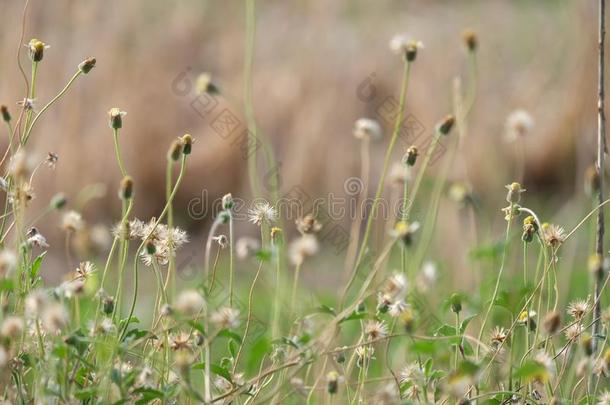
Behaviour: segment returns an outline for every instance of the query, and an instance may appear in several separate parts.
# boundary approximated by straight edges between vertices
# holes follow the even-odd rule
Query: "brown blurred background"
[[[359,173],[359,143],[352,135],[353,122],[361,116],[373,116],[379,99],[369,102],[358,97],[357,89],[370,75],[381,96],[398,96],[402,61],[387,48],[391,36],[405,31],[425,44],[413,68],[406,109],[429,132],[443,115],[452,110],[453,80],[460,76],[467,86],[468,64],[460,33],[467,27],[479,35],[477,100],[469,120],[469,132],[459,159],[467,164],[469,178],[451,178],[471,183],[493,223],[503,224],[498,212],[505,195],[503,186],[512,180],[521,151],[503,142],[505,117],[517,107],[531,112],[536,127],[525,141],[525,181],[530,201],[541,198],[547,216],[561,209],[568,199],[582,194],[582,171],[593,161],[596,124],[596,11],[592,2],[547,0],[409,1],[266,0],[257,2],[253,97],[258,126],[272,141],[280,165],[283,190],[298,184],[311,195],[344,194],[344,180]],[[215,132],[212,123],[220,108],[228,108],[243,124],[243,83],[245,28],[244,1],[177,1],[141,0],[118,1],[30,0],[23,43],[35,36],[50,44],[39,71],[38,106],[57,94],[83,58],[94,55],[99,62],[92,73],[79,79],[68,95],[40,121],[30,147],[43,157],[49,150],[60,155],[56,170],[41,169],[35,184],[37,198],[33,207],[42,207],[56,191],[65,191],[74,206],[92,184],[104,185],[107,190],[82,208],[86,222],[111,224],[121,211],[115,192],[120,176],[114,157],[111,132],[107,125],[107,110],[115,106],[127,111],[121,136],[126,166],[136,180],[137,215],[146,218],[160,211],[164,203],[165,153],[173,138],[187,132],[197,138],[187,176],[177,200],[178,223],[197,235],[207,222],[186,216],[188,202],[207,190],[212,200],[229,191],[240,198],[249,196],[247,169],[239,146]],[[24,83],[16,64],[24,1],[2,0],[0,4],[0,78],[0,101],[17,110],[16,101],[24,96]],[[204,114],[193,89],[188,87],[203,70],[212,73],[226,95],[213,112]],[[377,179],[391,126],[385,125],[386,139],[373,147],[373,179]],[[450,238],[460,239],[455,221],[441,216],[441,227]],[[47,234],[56,233],[56,218],[46,222]],[[29,61],[22,47],[21,60],[29,73]],[[398,143],[397,161],[408,144]]]

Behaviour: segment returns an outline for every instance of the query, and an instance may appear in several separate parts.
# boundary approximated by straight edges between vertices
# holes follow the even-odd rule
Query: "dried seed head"
[[[558,331],[561,324],[561,319],[560,315],[558,311],[552,311],[547,314],[544,319],[542,323],[545,332],[549,335],[554,335]]]
[[[524,110],[515,110],[507,117],[505,125],[505,137],[507,141],[511,142],[519,139],[529,134],[534,126],[534,120],[528,112]]]
[[[404,162],[409,166],[414,166],[416,162],[417,158],[419,154],[418,148],[415,146],[410,146],[407,150],[407,151],[404,158]]]
[[[310,234],[317,233],[323,227],[317,220],[313,214],[308,214],[303,217],[297,219],[295,222],[297,229],[301,234]]]
[[[116,108],[111,108],[108,113],[110,118],[109,123],[110,128],[114,129],[118,129],[122,128],[123,122],[123,118],[127,113],[115,107]]]
[[[128,200],[132,198],[133,196],[133,190],[134,184],[133,180],[130,176],[126,176],[121,180],[118,196],[119,194],[119,199],[124,200]]]
[[[186,290],[181,293],[177,298],[175,306],[176,310],[184,315],[189,316],[196,316],[204,309],[205,305],[205,301],[203,297],[197,291],[193,290]]]
[[[60,210],[65,207],[66,203],[67,205],[67,200],[66,196],[62,193],[56,193],[52,198],[50,202],[51,209],[52,208],[58,210]]]
[[[40,62],[43,58],[45,49],[50,48],[45,43],[37,39],[33,38],[29,42],[27,46],[29,50],[29,56],[33,62]]]
[[[65,213],[62,218],[62,223],[61,225],[64,230],[70,232],[75,232],[83,229],[85,224],[81,214],[73,210],[72,210]]]
[[[441,134],[446,135],[448,135],[453,126],[455,122],[455,117],[451,114],[447,114],[444,118],[438,125],[438,130]]]
[[[356,138],[360,139],[364,139],[372,141],[381,139],[383,135],[383,131],[379,122],[373,119],[365,118],[359,118],[355,123],[354,131],[353,133]]]
[[[414,40],[403,34],[400,34],[393,37],[390,42],[390,48],[394,53],[404,55],[406,61],[412,62],[416,59],[418,50],[424,48],[424,44],[420,41]]]
[[[183,145],[181,141],[179,140],[174,140],[170,146],[167,156],[169,160],[175,161],[179,160],[180,157],[182,153],[182,149]]]
[[[219,94],[219,87],[214,83],[211,73],[204,72],[199,75],[196,80],[196,89],[198,96],[205,93],[212,94]]]
[[[11,121],[11,116],[9,112],[8,107],[5,105],[0,105],[0,110],[3,120],[8,123],[9,122]]]
[[[462,37],[465,44],[468,50],[472,52],[476,51],[478,44],[478,40],[477,35],[472,29],[468,29],[463,32]]]
[[[96,63],[96,59],[93,57],[89,57],[86,59],[78,65],[79,70],[84,74],[88,73],[94,68]]]
[[[192,149],[193,139],[191,135],[190,134],[186,134],[181,137],[182,147],[182,154],[187,155],[191,154]]]
[[[600,179],[599,172],[596,165],[590,165],[586,170],[584,176],[584,183],[585,193],[590,196],[594,196],[599,192],[600,186]]]

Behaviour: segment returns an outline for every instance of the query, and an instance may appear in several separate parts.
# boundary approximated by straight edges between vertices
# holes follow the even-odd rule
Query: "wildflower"
[[[110,296],[104,296],[102,299],[102,310],[104,314],[109,315],[113,313],[114,311],[115,302],[114,297]]]
[[[365,324],[364,333],[370,341],[381,339],[387,336],[388,332],[386,324],[382,321],[370,321]]]
[[[415,322],[415,315],[413,311],[410,307],[406,307],[401,314],[400,313],[399,319],[404,329],[407,333],[411,333],[413,330]]]
[[[398,162],[394,162],[390,169],[388,173],[388,183],[398,188],[402,188],[407,181],[411,178],[411,171],[409,166],[403,164]]]
[[[265,202],[261,203],[257,203],[253,208],[248,211],[248,215],[249,221],[256,225],[260,226],[264,223],[268,224],[275,221],[277,218],[277,211],[269,203]]]
[[[535,380],[542,382],[546,382],[551,377],[555,375],[556,369],[554,361],[548,354],[543,351],[538,351],[534,357],[534,361],[543,367],[543,372],[535,377]]]
[[[94,334],[96,333],[100,333],[106,335],[113,333],[116,329],[115,325],[114,324],[110,318],[103,318],[102,320],[92,332]]]
[[[500,327],[496,326],[492,331],[490,335],[491,346],[496,348],[502,346],[508,336],[508,332],[502,327]]]
[[[458,372],[454,372],[447,377],[446,389],[450,395],[456,398],[461,398],[465,396],[468,392],[469,387],[474,383],[472,376],[464,373]]]
[[[49,246],[45,237],[41,234],[39,232],[36,227],[31,227],[26,234],[27,239],[26,242],[29,246],[32,246],[42,248],[48,248]]]
[[[233,329],[239,327],[239,316],[240,312],[236,309],[228,307],[224,307],[211,314],[210,319],[211,322],[221,329]]]
[[[403,34],[400,34],[393,37],[390,42],[390,49],[395,53],[400,55],[404,55],[405,59],[409,62],[415,61],[417,54],[418,50],[425,48],[422,42],[411,39],[407,36]]]
[[[517,182],[514,182],[510,184],[505,186],[508,190],[507,194],[506,201],[512,204],[519,203],[521,199],[521,194],[527,191],[523,188],[522,188],[521,184]]]
[[[575,342],[583,332],[583,326],[579,324],[575,324],[570,326],[565,330],[565,335],[567,340],[571,343]]]
[[[534,125],[534,121],[531,115],[527,111],[523,110],[516,110],[508,115],[505,125],[506,137],[507,141],[513,141],[525,136],[531,131]]]
[[[222,249],[226,248],[228,245],[229,244],[228,239],[225,235],[220,235],[212,237],[212,240],[216,242],[219,246]]]
[[[322,226],[312,214],[308,214],[303,217],[297,219],[295,222],[297,229],[301,234],[306,234],[315,233],[319,232]]]
[[[593,353],[593,338],[587,333],[585,333],[581,335],[580,340],[580,344],[584,351],[586,356],[590,357]]]
[[[260,249],[260,243],[257,239],[249,237],[242,237],[237,240],[235,248],[237,257],[242,260],[254,254],[258,250]]]
[[[190,134],[186,134],[181,137],[181,141],[183,146],[182,151],[183,155],[187,155],[191,154],[192,150],[192,144],[195,142]]]
[[[221,204],[223,210],[229,210],[233,209],[234,205],[234,201],[231,193],[227,193],[229,194],[225,194],[222,198]]]
[[[518,319],[518,323],[525,326],[529,326],[529,327],[531,331],[535,331],[537,326],[536,323],[535,318],[537,314],[535,311],[522,311],[519,315]]]
[[[544,329],[548,335],[552,335],[557,332],[561,324],[561,320],[559,312],[553,311],[547,314],[544,319],[542,324]]]
[[[472,52],[476,51],[478,44],[478,39],[476,34],[473,30],[469,29],[467,29],[462,33],[462,37],[465,44],[467,48],[470,52]]]
[[[25,47],[28,47],[30,59],[34,62],[40,62],[43,58],[44,54],[44,50],[49,48],[50,46],[39,40],[33,37]]]
[[[195,316],[199,314],[204,308],[205,302],[203,298],[199,292],[192,290],[186,290],[181,292],[176,301],[175,306],[176,310],[181,313],[188,316]]]
[[[357,364],[359,368],[367,367],[371,360],[375,359],[374,354],[374,348],[370,346],[360,346],[355,349],[355,351],[357,358]]]
[[[42,313],[42,323],[46,331],[50,333],[58,333],[64,328],[68,325],[69,319],[68,314],[66,310],[62,304],[54,303],[44,309]]]
[[[124,111],[119,110],[121,109],[114,107],[116,108],[111,108],[108,113],[109,115],[110,120],[109,121],[109,125],[111,129],[118,129],[122,128],[123,122],[123,117],[128,114]]]
[[[566,239],[566,234],[564,228],[554,224],[548,224],[546,223],[541,226],[544,241],[547,245],[556,248],[560,246]]]
[[[406,383],[419,384],[423,383],[425,379],[425,375],[422,369],[419,364],[414,362],[406,366],[401,370],[400,375],[400,383],[402,384]]]
[[[419,152],[417,147],[413,145],[408,148],[403,158],[403,163],[404,163],[409,166],[414,166],[419,155]]]
[[[78,65],[79,70],[84,74],[87,74],[95,67],[96,63],[96,59],[93,57],[88,57]]]
[[[593,275],[597,276],[601,276],[605,270],[606,264],[603,259],[601,255],[595,254],[590,255],[588,261],[588,266],[589,270]]]
[[[40,316],[40,314],[47,303],[47,295],[40,290],[35,290],[29,294],[26,298],[25,303],[25,311],[28,316],[36,318]]]
[[[319,248],[317,240],[315,236],[306,234],[295,240],[290,244],[289,251],[289,255],[292,263],[296,266],[301,265],[305,259],[314,255],[317,253]]]
[[[47,156],[44,161],[47,166],[52,169],[55,169],[57,163],[59,158],[58,155],[52,152],[48,152]]]
[[[589,305],[587,300],[576,300],[569,303],[567,310],[568,314],[578,321],[582,320],[582,319],[589,309]]]
[[[2,115],[2,119],[7,123],[11,121],[11,116],[7,106],[5,105],[0,105],[0,114]]]
[[[192,347],[190,340],[191,335],[189,333],[181,332],[178,334],[172,335],[170,338],[170,348],[175,351],[184,350],[190,350]]]
[[[199,74],[196,80],[196,91],[199,96],[205,93],[210,94],[219,94],[219,88],[214,82],[210,73],[205,72],[200,74]]]
[[[62,218],[62,228],[66,231],[70,232],[74,232],[80,230],[84,227],[84,222],[81,214],[72,210],[65,213]]]
[[[418,275],[416,280],[418,288],[424,292],[428,290],[436,281],[438,277],[438,271],[437,267],[435,263],[431,261],[425,261]]]
[[[412,243],[413,236],[416,231],[420,228],[419,222],[414,222],[410,223],[406,221],[402,220],[397,222],[394,227],[394,228],[390,233],[391,236],[401,239],[406,246],[410,246]]]
[[[181,156],[182,152],[182,146],[183,148],[182,142],[178,139],[172,142],[168,150],[167,155],[168,160],[174,161],[174,162],[179,160]]]
[[[337,393],[338,389],[338,385],[339,375],[336,371],[332,371],[328,373],[326,377],[327,381],[327,389],[328,393],[332,395]]]
[[[154,383],[154,375],[153,371],[150,367],[146,366],[141,370],[135,382],[135,386],[139,388],[154,388],[155,384]]]
[[[395,318],[399,316],[407,309],[407,305],[403,300],[399,300],[389,305],[388,313],[390,316]]]
[[[396,272],[393,275],[386,279],[382,288],[382,291],[393,301],[401,299],[406,295],[408,288],[407,280],[404,274]]]
[[[359,118],[355,123],[354,136],[359,139],[365,139],[371,141],[373,141],[381,139],[383,135],[383,131],[379,122],[373,119],[363,118]]]
[[[511,205],[500,210],[504,213],[505,217],[504,217],[506,221],[510,221],[514,218],[519,216],[521,213],[521,207],[517,204],[511,204]]]
[[[442,121],[438,124],[437,125],[437,129],[441,135],[448,135],[453,126],[455,122],[455,118],[453,115],[449,114],[444,117]]]
[[[17,102],[17,105],[19,105],[23,107],[24,111],[34,111],[35,109],[35,100],[37,99],[29,98],[25,98]]]
[[[471,189],[466,183],[455,181],[450,184],[448,191],[448,195],[449,199],[458,204],[462,208],[466,207],[467,203],[473,201],[473,194]]]
[[[7,338],[15,338],[20,337],[22,333],[24,328],[24,323],[23,319],[17,316],[7,316],[4,320],[0,329],[0,335],[1,335]]]
[[[132,198],[133,194],[134,182],[131,176],[125,176],[121,181],[120,185],[119,190],[118,196],[120,200],[128,200]]]
[[[530,216],[526,217],[523,222],[523,230],[522,239],[524,242],[528,242],[528,243],[532,241],[535,234],[538,230],[538,225],[534,217],[530,215]]]

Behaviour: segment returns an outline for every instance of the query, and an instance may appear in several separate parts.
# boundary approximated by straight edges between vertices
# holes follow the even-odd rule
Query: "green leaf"
[[[410,352],[415,354],[426,355],[434,355],[437,349],[436,346],[436,342],[431,340],[419,340],[421,341],[416,341],[411,344],[409,348]]]
[[[355,320],[360,320],[365,318],[366,317],[366,313],[362,312],[353,312],[353,313],[346,317],[342,319],[339,323],[342,323]]]
[[[238,334],[227,329],[224,329],[217,333],[218,338],[219,337],[225,337],[234,340],[240,344],[242,343],[242,339]]]
[[[531,360],[527,361],[516,370],[515,375],[517,378],[521,378],[530,381],[537,378],[544,376],[547,372],[546,368],[540,363],[535,361]]]
[[[468,325],[472,320],[478,316],[479,315],[475,314],[465,318],[461,323],[460,326],[460,333],[463,335]]]
[[[217,375],[218,375],[226,379],[227,381],[232,382],[230,371],[228,369],[221,366],[217,364],[211,364],[210,367],[210,371]]]
[[[314,308],[310,313],[322,313],[331,315],[336,316],[336,312],[335,309],[329,306],[323,304],[318,307]]]
[[[33,281],[38,275],[43,260],[47,252],[46,251],[42,253],[35,259],[30,268],[29,275],[30,273],[30,279]]]

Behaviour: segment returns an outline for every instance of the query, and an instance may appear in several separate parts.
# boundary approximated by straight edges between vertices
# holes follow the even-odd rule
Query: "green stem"
[[[127,172],[125,169],[123,161],[121,154],[121,151],[119,142],[118,138],[119,134],[119,130],[115,128],[113,128],[113,135],[115,154],[121,174],[123,177],[127,176]]]
[[[371,211],[368,218],[359,253],[353,269],[351,276],[342,293],[340,301],[340,308],[343,308],[348,292],[356,278],[357,272],[366,251],[371,231],[373,221],[376,216],[377,209],[384,190],[385,180],[389,166],[395,144],[399,135],[404,113],[404,109],[411,67],[411,63],[407,61],[404,66],[401,90],[397,117],[395,123],[393,132],[385,155],[383,167],[374,199],[372,203]]]
[[[22,145],[26,144],[35,125],[38,120],[43,113],[66,93],[73,83],[82,73],[79,69],[72,77],[68,82],[64,88],[48,103],[44,106],[41,110],[34,118],[29,128],[26,125],[26,131],[22,141]],[[26,121],[27,123],[27,116]]]

